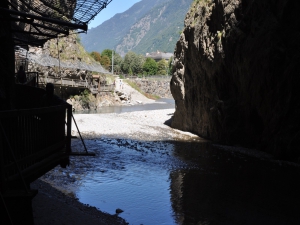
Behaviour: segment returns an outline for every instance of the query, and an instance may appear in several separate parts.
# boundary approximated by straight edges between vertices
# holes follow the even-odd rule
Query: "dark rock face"
[[[299,15],[300,7],[299,1],[289,0],[222,0],[200,1],[192,6],[185,19],[185,28],[176,46],[174,55],[175,61],[171,83],[171,91],[176,103],[176,110],[172,122],[172,127],[195,133],[203,137],[225,144],[254,147],[273,154],[279,158],[297,161],[300,155],[300,149],[298,143],[300,139],[300,41],[300,19]]]

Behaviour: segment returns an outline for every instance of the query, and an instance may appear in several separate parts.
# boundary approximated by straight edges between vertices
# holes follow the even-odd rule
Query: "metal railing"
[[[69,156],[71,152],[71,136],[72,114],[72,106],[66,103],[60,105],[48,107],[41,107],[41,100],[47,91],[27,85],[16,84],[15,87],[15,94],[17,96],[14,106],[15,110],[0,111],[0,193],[19,189],[22,182],[26,188],[32,182],[59,164],[64,167],[68,164]]]
[[[68,157],[68,152],[70,152],[71,124],[71,108],[66,105],[61,105],[52,107],[42,108],[28,109],[4,111],[0,111],[0,137],[1,141],[0,145],[1,149],[0,153],[1,155],[1,190],[11,188],[10,184],[20,179],[20,176],[23,176],[27,182],[31,182],[55,166],[59,164],[60,160]],[[67,131],[66,128],[65,121],[67,111],[68,109],[68,117]]]
[[[53,83],[55,85],[65,86],[78,87],[82,87],[87,88],[89,87],[89,83],[85,80],[74,79],[54,77],[46,77],[40,76],[39,79],[39,83],[44,84],[49,83]]]
[[[34,87],[39,87],[39,73],[37,72],[26,72],[26,80],[27,80],[25,84],[26,85]],[[18,84],[19,84],[19,82],[17,76],[17,72],[15,75],[15,83]]]
[[[106,92],[113,91],[115,89],[115,85],[114,84],[106,85],[108,84],[104,85],[105,84],[101,85],[100,84],[100,89],[98,89],[98,85],[91,85],[90,88],[89,88],[92,93],[98,93],[99,91],[102,92]]]
[[[40,84],[53,83],[54,85],[63,86],[75,87],[84,88],[89,88],[92,93],[96,93],[104,91],[113,91],[114,89],[114,84],[100,84],[100,88],[98,88],[98,84],[94,84],[90,83],[86,80],[73,79],[65,78],[45,77],[41,76],[39,78],[39,82]]]
[[[123,75],[124,79],[142,79],[157,80],[171,80],[172,76],[166,75],[150,75],[142,76],[140,77],[131,75],[123,74],[122,77]]]

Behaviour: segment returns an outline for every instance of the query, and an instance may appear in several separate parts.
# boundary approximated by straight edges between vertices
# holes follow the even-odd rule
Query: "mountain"
[[[105,49],[115,49],[120,55],[124,56],[129,50],[139,54],[144,54],[147,52],[152,52],[157,50],[167,52],[174,52],[175,45],[178,40],[182,30],[185,16],[193,0],[142,0],[134,5],[125,12],[117,14],[113,17],[95,28],[88,30],[87,34],[80,34],[81,42],[88,52],[95,51],[100,52]]]

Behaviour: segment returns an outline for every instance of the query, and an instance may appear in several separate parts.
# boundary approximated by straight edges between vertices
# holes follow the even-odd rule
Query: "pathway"
[[[150,99],[146,97],[142,94],[133,88],[125,82],[124,83],[124,79],[122,79],[116,78],[116,91],[118,91],[125,92],[129,97],[131,94],[131,102],[136,103],[136,102],[145,103],[154,103],[155,101],[156,100]],[[120,79],[122,82],[123,86],[121,89],[120,86]]]

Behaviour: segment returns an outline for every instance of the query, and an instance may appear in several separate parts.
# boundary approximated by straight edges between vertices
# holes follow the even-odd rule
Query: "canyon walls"
[[[185,27],[176,46],[174,54],[173,76],[170,84],[171,92],[175,100],[176,108],[172,121],[172,127],[194,133],[218,143],[256,148],[274,154],[277,158],[298,161],[300,154],[298,143],[300,139],[300,42],[300,31],[299,2],[292,0],[195,0],[185,19]]]

